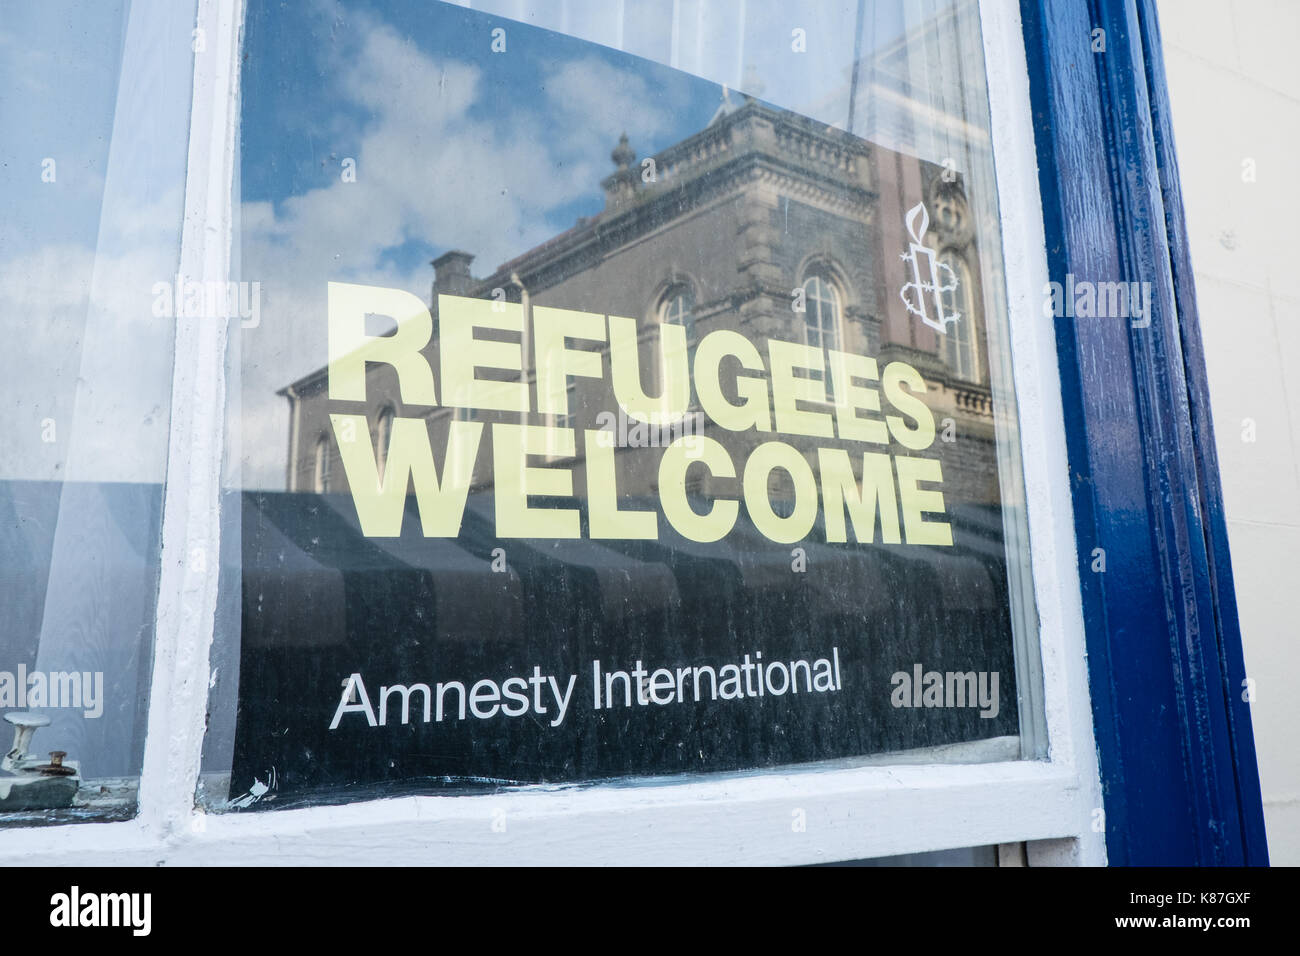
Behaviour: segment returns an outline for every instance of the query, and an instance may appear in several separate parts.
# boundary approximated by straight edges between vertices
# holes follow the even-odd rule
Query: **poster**
[[[758,769],[957,746],[1014,759],[1020,722],[1001,444],[1014,411],[994,405],[989,277],[969,165],[927,159],[745,93],[583,41],[437,4],[398,23],[358,8],[328,52],[347,79],[360,155],[330,154],[309,190],[284,171],[301,136],[272,136],[277,112],[292,103],[301,122],[347,127],[347,109],[265,54],[296,26],[292,15],[250,12],[243,121],[242,283],[260,283],[242,333],[242,482],[226,497],[239,542],[225,590],[238,595],[238,691],[230,785],[238,806],[543,783]],[[510,97],[510,121],[494,128],[479,110]]]

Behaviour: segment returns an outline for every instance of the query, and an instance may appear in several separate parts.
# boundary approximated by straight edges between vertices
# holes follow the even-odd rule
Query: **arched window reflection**
[[[957,281],[941,292],[941,301],[946,315],[959,314],[961,318],[947,326],[941,349],[946,363],[955,377],[969,381],[976,381],[978,377],[976,357],[970,273],[963,260],[952,254],[941,256],[940,261],[951,269]]]
[[[695,301],[694,293],[690,286],[685,284],[679,284],[671,287],[665,294],[660,307],[659,316],[661,322],[682,325],[685,329],[688,344],[694,344],[695,340],[694,315]]]
[[[825,274],[817,272],[807,276],[802,285],[805,295],[804,328],[805,342],[811,347],[840,350],[841,307],[839,293]]]
[[[686,363],[682,368],[683,373],[687,370],[697,341],[694,312],[696,305],[695,291],[689,283],[679,282],[670,286],[661,297],[657,309],[657,317],[660,325],[678,325],[684,328],[687,351]],[[650,375],[652,381],[656,381],[661,394],[667,387],[662,355],[655,348]]]

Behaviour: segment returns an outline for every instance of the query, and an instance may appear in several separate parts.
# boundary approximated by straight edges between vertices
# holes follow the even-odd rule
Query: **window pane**
[[[81,5],[21,4],[7,8],[0,30],[0,321],[9,347],[0,352],[0,398],[8,423],[0,450],[0,584],[5,620],[0,635],[0,753],[11,751],[11,733],[25,756],[7,755],[0,766],[0,826],[118,817],[132,814],[142,758],[152,656],[172,373],[177,274],[191,88],[193,3],[107,2]],[[61,770],[48,769],[61,750]]]
[[[246,809],[534,782],[753,769],[816,761],[997,761],[1042,753],[1036,648],[978,15],[974,2],[848,6],[805,5],[796,24],[782,4],[604,3],[340,3],[328,10],[251,4],[243,38],[240,277],[263,288],[261,322],[232,341],[223,588],[202,798],[210,807]],[[948,342],[979,335],[991,375],[981,384]],[[373,439],[379,414],[394,413],[382,479]],[[956,279],[939,265],[945,253],[967,264]],[[690,316],[690,347],[668,332]]]

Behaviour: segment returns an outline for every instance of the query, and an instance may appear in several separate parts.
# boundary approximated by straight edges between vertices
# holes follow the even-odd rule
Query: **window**
[[[970,272],[961,258],[949,253],[938,260],[951,271],[950,280],[942,289],[941,300],[945,315],[960,315],[959,319],[947,326],[946,335],[941,338],[941,347],[944,360],[955,377],[964,380],[974,382],[979,378],[976,356],[975,311],[972,307],[971,284]]]
[[[923,270],[934,262],[924,186],[943,174],[945,153],[922,159],[917,143],[876,143],[836,125],[655,63],[548,33],[546,62],[522,59],[511,90],[532,150],[577,171],[610,156],[603,172],[537,189],[520,163],[493,163],[468,148],[437,154],[433,173],[449,187],[429,193],[423,166],[385,168],[314,192],[280,170],[286,122],[326,129],[354,124],[364,146],[372,128],[401,138],[413,120],[364,90],[369,81],[416,83],[391,70],[423,64],[422,78],[455,89],[468,123],[484,93],[469,80],[496,64],[491,48],[455,42],[470,27],[491,36],[492,17],[442,5],[369,7],[357,32],[331,30],[318,11],[250,5],[245,28],[245,82],[268,95],[241,99],[243,202],[268,203],[273,217],[244,216],[239,244],[247,273],[268,276],[282,362],[246,361],[240,380],[245,471],[278,473],[293,443],[254,442],[287,393],[298,396],[286,434],[321,435],[316,474],[332,501],[243,485],[227,506],[240,514],[243,588],[264,596],[223,633],[241,676],[223,687],[240,719],[220,732],[232,800],[251,793],[276,768],[275,808],[425,787],[428,779],[550,782],[693,772],[726,772],[957,746],[962,759],[992,761],[1041,754],[1032,601],[1026,553],[1011,529],[1023,518],[1014,408],[998,419],[995,440],[952,446],[937,439],[930,417],[988,429],[925,382],[912,348],[920,321],[885,326],[872,354],[845,329],[849,262],[868,315],[895,313],[905,253]],[[838,437],[816,392],[881,396],[876,422],[894,421],[888,480],[934,493],[926,520],[859,521],[830,489],[857,482],[883,444],[868,426]],[[335,432],[360,403],[403,410],[391,431],[411,469],[412,494],[372,496],[374,464]],[[508,679],[527,661],[575,691],[564,717],[534,695],[529,721],[504,697],[496,709],[459,704],[457,687]],[[659,395],[644,391],[658,342],[633,320],[650,302],[660,331],[681,329],[694,351],[671,402],[693,393],[697,407],[672,422]],[[319,219],[296,210],[337,201],[389,203],[395,216],[352,222],[336,258],[313,256]],[[658,131],[624,139],[599,119],[645,108],[621,90],[679,89],[680,102]],[[456,421],[482,416],[476,448],[448,444],[465,430],[407,426],[413,416],[446,415],[440,396],[480,396]],[[352,64],[331,88],[274,53],[288,35],[316,37],[307,59]],[[927,677],[950,672],[963,680],[963,705],[937,716],[915,706]],[[674,682],[671,707],[651,712],[631,683],[638,659]],[[762,653],[762,707],[734,690],[729,675]],[[425,277],[400,288],[388,261],[435,265],[436,326]],[[794,546],[817,568],[818,599],[797,598]],[[590,114],[573,106],[595,72],[613,108]],[[1001,279],[998,234],[973,235],[988,275]],[[856,357],[842,369],[806,365],[806,346]],[[991,170],[985,137],[972,138],[962,168]],[[970,175],[971,202],[995,203],[993,181]],[[764,744],[771,719],[802,729],[780,745]],[[700,288],[714,301],[707,335],[694,327]],[[804,310],[792,312],[780,275],[801,283]],[[496,289],[520,289],[521,303],[486,303]],[[293,679],[298,671],[330,675],[330,686]],[[779,200],[758,168],[789,183]],[[415,60],[386,56],[395,36]],[[956,639],[916,650],[937,629]],[[864,183],[889,182],[889,205]],[[827,719],[853,733],[813,733]],[[535,374],[535,388],[517,389],[519,372]],[[556,228],[579,207],[598,211]],[[391,318],[386,336],[366,316]],[[469,453],[480,469],[464,481]]]
[[[477,449],[469,449],[460,444],[448,445],[448,453],[445,466],[456,473],[463,468],[467,470],[471,486],[476,480],[477,468]],[[454,423],[480,421],[484,417],[478,409],[466,407],[457,407],[438,414],[433,419],[439,429],[447,429],[449,435]]]
[[[566,412],[554,416],[553,420],[555,429],[571,429],[577,427],[577,410],[576,406],[577,396],[577,385],[576,380],[570,380],[566,387]]]
[[[314,470],[314,489],[317,494],[323,494],[331,491],[331,468],[330,439],[328,435],[321,434],[315,445]]]
[[[493,15],[494,5],[343,3],[352,29],[336,30],[336,11],[248,4],[245,24],[221,21],[225,5],[203,8],[210,56],[196,67],[210,84],[241,63],[240,86],[204,98],[192,121],[205,137],[227,135],[235,189],[229,272],[273,285],[265,319],[230,326],[225,415],[195,447],[187,492],[213,507],[171,509],[169,549],[222,541],[221,560],[160,585],[178,626],[153,684],[170,722],[195,736],[178,783],[162,772],[151,820],[192,800],[219,819],[187,844],[232,859],[277,826],[244,813],[300,807],[307,826],[355,827],[355,816],[317,817],[317,805],[364,800],[384,819],[373,851],[438,842],[456,860],[468,838],[446,814],[426,812],[445,794],[547,814],[574,793],[517,787],[531,782],[596,782],[557,821],[653,819],[649,776],[718,800],[687,801],[693,838],[715,855],[766,814],[782,820],[832,774],[831,803],[888,818],[890,833],[912,832],[972,802],[971,846],[1008,829],[993,792],[1015,807],[1048,794],[1053,806],[1013,835],[1029,840],[1085,833],[1092,791],[1085,768],[1046,752],[1035,606],[1062,575],[1030,576],[1025,502],[1042,508],[1050,469],[1019,463],[1020,409],[1001,407],[989,440],[951,452],[924,435],[924,411],[941,412],[908,353],[909,325],[884,330],[876,358],[913,396],[897,403],[910,445],[888,463],[945,503],[916,522],[858,527],[846,500],[825,508],[823,490],[859,482],[860,444],[828,482],[818,471],[845,450],[790,414],[811,412],[773,360],[783,344],[863,351],[845,330],[845,286],[822,267],[802,273],[806,312],[791,314],[786,283],[819,248],[850,264],[865,314],[886,314],[897,295],[895,256],[908,250],[908,232],[881,212],[921,201],[909,191],[957,151],[985,225],[972,265],[993,289],[1003,284],[993,170],[978,8],[941,2],[942,17],[886,2],[871,28],[823,11],[829,47],[795,90],[779,57],[764,99],[739,96],[700,19],[695,63],[583,22],[555,32]],[[576,460],[546,460],[558,426],[575,425],[575,379],[582,379],[583,419],[614,411],[632,391],[611,379],[612,317],[643,315],[659,277],[684,261],[712,271],[699,288],[719,287],[717,329],[697,335],[693,287],[668,290],[660,321],[685,326],[712,379],[699,405],[710,445],[630,418],[616,425],[616,447],[595,454],[578,428]],[[443,354],[423,265],[469,245],[485,268],[476,276],[466,253],[447,276],[440,324],[516,278],[532,299],[518,328],[509,312],[479,354]],[[487,478],[460,486],[449,475],[438,397],[468,367],[498,370],[477,452]],[[385,163],[394,143],[427,144],[427,129],[374,89],[446,90],[458,143],[424,164]],[[504,387],[541,337],[564,358],[569,414],[552,418]],[[497,130],[484,86],[492,48],[465,41],[501,27],[520,56],[507,76],[513,108]],[[907,851],[876,833],[831,826],[852,845],[779,850],[789,862]],[[617,134],[606,117],[635,116],[662,178],[618,149],[614,170],[597,168]],[[961,705],[933,709],[901,684],[970,671]],[[334,429],[377,406],[375,457],[350,455]],[[193,203],[221,194],[221,143],[195,152]],[[408,497],[372,493],[400,439],[416,492]],[[200,327],[178,376],[218,364],[226,341]],[[305,130],[332,130],[351,152],[334,171]],[[322,236],[338,200],[383,212]],[[798,201],[773,209],[769,184],[752,167],[797,180]],[[1062,694],[1065,640],[1051,634],[1047,687]],[[861,183],[877,181],[875,164],[900,170],[888,207]],[[855,115],[845,84],[862,60],[857,99],[906,89]],[[356,348],[335,351],[325,319],[335,305]],[[1088,755],[1070,699],[1064,753]],[[674,108],[643,117],[645,88],[668,91]],[[909,56],[942,42],[960,47],[935,76],[933,58]],[[512,694],[539,667],[549,697]],[[1011,339],[1006,306],[993,299],[988,318]],[[207,583],[217,597],[189,613],[184,600]],[[939,796],[899,807],[899,784]],[[1016,47],[994,13],[995,54]],[[276,55],[290,37],[304,40],[301,61]],[[535,177],[538,159],[581,176]],[[989,363],[1009,386],[1011,348]],[[166,693],[179,686],[211,688],[206,700]],[[301,494],[285,476],[310,476],[317,494]],[[376,334],[370,315],[392,317],[396,331]],[[589,91],[612,102],[579,109]],[[203,228],[182,249],[203,252]],[[520,153],[498,150],[523,135]]]
[[[693,345],[696,340],[694,320],[695,296],[691,286],[684,284],[678,284],[671,287],[664,296],[660,309],[660,322],[682,325],[686,330],[687,346]]]
[[[695,325],[695,315],[696,299],[693,286],[687,282],[678,282],[669,286],[660,299],[657,312],[660,325],[679,325],[685,328],[686,356],[685,360],[687,369],[693,357],[698,336]],[[668,347],[660,329],[659,335],[652,340],[654,344],[649,360],[653,367],[649,374],[650,380],[656,382],[657,393],[667,399],[665,393],[668,388],[666,363],[676,363],[681,368],[682,356],[666,354],[664,350]],[[698,400],[692,389],[688,401],[688,407],[693,410],[698,407]]]
[[[565,400],[567,412],[550,415],[550,427],[547,432],[546,453],[549,458],[557,459],[573,457],[567,445],[566,431],[579,427],[578,423],[579,417],[576,405],[577,397],[577,382],[571,379],[566,386]],[[575,441],[574,448],[580,451],[581,445],[580,441]]]
[[[802,287],[804,291],[804,338],[807,345],[822,349],[839,349],[841,337],[841,307],[839,294],[827,275],[816,271],[804,280]]]
[[[149,699],[160,620],[179,618],[178,585],[186,570],[220,567],[214,551],[197,544],[169,562],[162,559],[165,502],[182,467],[167,467],[174,420],[192,422],[195,406],[217,407],[219,400],[194,383],[173,403],[173,374],[197,326],[216,326],[239,309],[224,283],[209,283],[181,261],[192,72],[195,5],[105,2],[58,10],[42,4],[6,8],[0,32],[0,328],[9,347],[0,351],[0,407],[4,408],[5,436],[0,446],[0,607],[0,848],[28,835],[11,830],[41,824],[134,818],[149,721],[167,710],[168,701]],[[39,843],[62,842],[49,830]]]

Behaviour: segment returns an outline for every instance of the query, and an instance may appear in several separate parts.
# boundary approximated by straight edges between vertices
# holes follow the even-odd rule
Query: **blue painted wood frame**
[[[1268,863],[1261,800],[1207,386],[1154,0],[1021,0],[1051,280],[1150,283],[1149,324],[1127,318],[1055,318],[1081,579],[1091,693],[1104,798],[1108,857],[1112,864],[1254,865]]]

